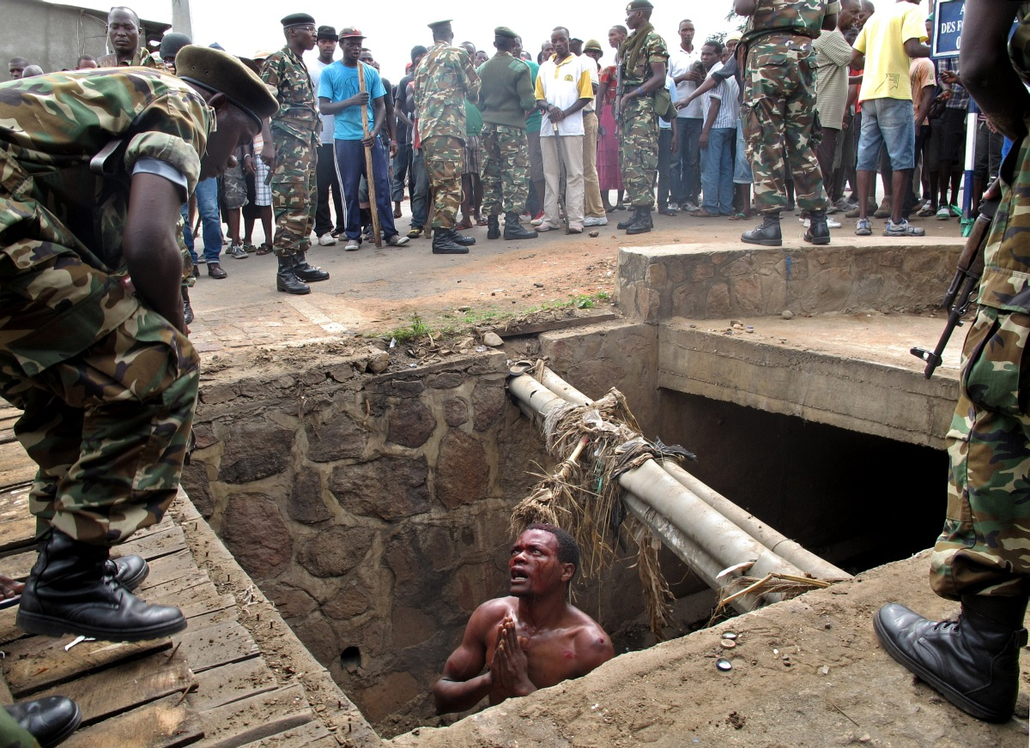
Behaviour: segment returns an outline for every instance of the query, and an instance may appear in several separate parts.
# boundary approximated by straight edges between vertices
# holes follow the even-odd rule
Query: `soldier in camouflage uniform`
[[[669,56],[665,42],[654,30],[650,22],[653,5],[647,0],[632,0],[626,8],[627,15],[626,26],[634,32],[620,45],[619,57],[621,61],[618,113],[621,172],[626,194],[635,212],[617,227],[631,234],[649,232],[653,227],[651,213],[654,203],[653,187],[658,165],[658,117],[655,111],[655,93],[665,85],[667,63]]]
[[[113,53],[101,57],[97,62],[98,67],[135,66],[162,69],[162,61],[152,54],[144,47],[139,45],[139,38],[141,27],[138,15],[132,10],[126,7],[113,7],[108,14],[108,40]]]
[[[302,55],[314,48],[316,40],[315,21],[309,14],[297,13],[281,19],[287,43],[284,48],[266,57],[261,69],[261,77],[269,87],[276,90],[280,107],[262,133],[264,144],[261,157],[272,170],[271,182],[273,209],[276,224],[274,250],[278,260],[277,290],[293,294],[310,293],[309,283],[328,279],[330,274],[306,262],[317,204],[316,161],[320,135],[321,121],[311,80]]]
[[[23,590],[17,622],[28,633],[58,635],[69,632],[118,641],[154,638],[179,631],[187,624],[177,608],[147,605],[127,591],[109,558],[109,547],[159,520],[176,494],[197,392],[198,356],[187,339],[179,287],[183,266],[177,234],[181,206],[201,177],[214,176],[228,166],[235,148],[258,132],[260,119],[274,112],[277,104],[257,77],[234,58],[215,50],[188,45],[177,56],[178,77],[145,68],[105,69],[52,75],[3,85],[0,100],[0,370],[0,396],[24,411],[13,432],[39,467],[29,503],[41,526],[39,557]]]
[[[417,128],[433,198],[433,252],[439,254],[464,254],[475,241],[472,237],[463,236],[454,229],[461,200],[461,174],[464,157],[464,140],[466,135],[465,98],[472,104],[478,103],[480,82],[471,58],[465,49],[451,45],[453,38],[450,19],[428,25],[433,31],[434,44],[416,69],[413,89],[414,101],[418,116]]]
[[[1020,685],[1019,651],[1028,642],[1024,621],[1030,588],[1030,383],[1026,370],[1030,344],[1030,274],[1026,238],[1030,229],[1030,143],[1025,122],[1030,121],[1030,97],[1023,83],[1030,80],[1030,3],[998,3],[991,0],[967,0],[964,12],[978,23],[964,25],[960,63],[969,92],[991,121],[1015,143],[1002,168],[1000,193],[994,185],[987,197],[1001,198],[986,245],[977,316],[964,342],[959,402],[947,437],[950,465],[947,517],[931,556],[930,583],[937,595],[962,602],[958,620],[933,622],[896,603],[883,606],[874,619],[876,633],[889,654],[961,709],[981,720],[1004,722],[1011,717]],[[1006,56],[1005,40],[1015,15],[1019,23]]]
[[[507,27],[496,27],[494,45],[498,52],[478,69],[482,85],[478,108],[482,111],[484,124],[481,139],[483,154],[483,209],[488,218],[488,240],[500,237],[499,212],[505,212],[504,239],[527,239],[537,237],[537,233],[521,226],[519,215],[528,200],[529,188],[529,157],[525,123],[525,114],[533,110],[536,104],[529,66],[513,57],[512,52],[517,35]]]
[[[787,204],[784,170],[789,168],[794,180],[797,204],[802,210],[810,212],[811,224],[803,239],[823,246],[831,241],[826,218],[827,203],[821,171],[816,156],[818,141],[815,82],[815,55],[811,43],[824,29],[833,30],[840,2],[821,0],[735,0],[734,7],[738,14],[750,16],[740,44],[746,49],[742,114],[747,153],[752,164],[756,207],[763,215],[763,225],[742,234],[741,241],[767,246],[781,246],[780,212]]]

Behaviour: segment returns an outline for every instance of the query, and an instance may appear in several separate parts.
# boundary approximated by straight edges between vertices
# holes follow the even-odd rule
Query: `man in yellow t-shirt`
[[[886,147],[893,171],[892,182],[894,195],[905,195],[914,169],[915,136],[913,107],[909,69],[911,58],[929,57],[930,50],[926,43],[925,16],[917,2],[899,0],[895,5],[872,16],[863,27],[854,45],[853,64],[864,68],[863,80],[859,95],[863,113],[858,152],[857,170],[860,213],[856,228],[856,235],[871,235],[872,229],[867,213],[869,192],[881,145]],[[916,236],[925,234],[923,229],[912,226],[903,217],[903,199],[892,201],[892,213],[884,232],[884,236]]]

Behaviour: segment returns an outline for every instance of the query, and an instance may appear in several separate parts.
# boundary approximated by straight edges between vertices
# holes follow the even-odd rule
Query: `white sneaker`
[[[701,209],[694,203],[688,201],[679,205],[679,209],[685,212],[696,212]]]
[[[828,228],[841,228],[842,224],[840,222],[833,219],[827,216],[826,223]],[[802,219],[799,216],[799,222],[800,220],[805,228],[811,228],[811,222],[810,218],[806,218]]]
[[[583,224],[584,227],[599,226],[604,226],[608,224],[608,220],[606,216],[602,217],[595,217],[589,216],[584,219]]]
[[[402,236],[398,234],[394,234],[389,237],[387,237],[386,242],[388,245],[397,247],[406,245],[409,241],[408,236]]]
[[[321,246],[330,246],[335,245],[337,241],[335,237],[333,237],[331,233],[327,232],[318,238],[318,244]]]
[[[360,247],[360,243],[358,239],[348,239],[345,247],[345,251],[357,251]]]

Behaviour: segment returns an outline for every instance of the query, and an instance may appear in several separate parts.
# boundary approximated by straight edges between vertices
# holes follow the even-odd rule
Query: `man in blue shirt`
[[[324,68],[319,84],[319,106],[321,114],[334,115],[334,135],[337,166],[346,204],[346,251],[354,251],[360,248],[361,228],[358,191],[362,174],[374,185],[375,201],[384,238],[390,246],[402,246],[409,241],[397,233],[391,208],[387,156],[378,136],[386,121],[385,89],[377,71],[372,66],[359,63],[364,37],[356,28],[344,28],[340,34],[344,58]],[[371,148],[373,176],[366,175],[365,148]],[[362,120],[362,105],[367,109],[369,133],[365,138]],[[365,93],[361,92],[358,74],[364,75]]]

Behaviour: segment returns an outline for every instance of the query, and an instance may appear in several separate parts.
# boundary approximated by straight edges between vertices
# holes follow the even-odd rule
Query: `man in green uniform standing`
[[[627,220],[618,224],[618,228],[626,230],[628,235],[649,232],[653,227],[651,213],[654,203],[653,187],[658,165],[658,124],[655,109],[655,93],[665,86],[667,61],[669,56],[665,42],[654,30],[650,22],[653,6],[649,0],[632,0],[626,8],[627,16],[626,25],[632,32],[620,46],[621,82],[618,117],[620,137],[620,158],[624,187],[634,211]]]
[[[176,57],[177,76],[138,67],[60,73],[0,86],[0,370],[0,396],[23,411],[13,431],[39,469],[28,499],[39,529],[39,555],[22,592],[16,623],[28,633],[51,636],[73,633],[113,641],[145,640],[173,634],[187,625],[178,608],[148,604],[130,594],[109,554],[110,546],[159,521],[176,494],[196,401],[199,359],[187,337],[180,291],[183,262],[177,235],[181,208],[201,178],[216,176],[234,163],[233,150],[251,139],[278,105],[258,78],[234,58],[216,50],[188,45]]]
[[[977,22],[963,25],[960,61],[964,85],[993,126],[1015,142],[1001,167],[1000,193],[993,187],[984,198],[1000,198],[984,251],[984,270],[979,288],[979,309],[964,342],[958,406],[946,439],[950,463],[946,520],[931,555],[930,584],[936,594],[962,604],[956,620],[930,621],[899,604],[884,605],[873,620],[876,633],[889,654],[959,708],[982,721],[1007,722],[1012,716],[1021,683],[1019,657],[1028,640],[1024,622],[1030,589],[1030,388],[1026,373],[1030,324],[1030,268],[1026,239],[1030,224],[1030,97],[1024,84],[1030,80],[1030,4],[966,0],[965,16]],[[1014,19],[1018,24],[1006,49]]]
[[[461,174],[464,157],[464,142],[466,135],[465,99],[474,104],[478,102],[480,82],[471,58],[464,48],[452,46],[453,34],[450,19],[428,24],[433,33],[434,44],[415,71],[413,94],[418,116],[417,126],[433,200],[433,252],[439,254],[464,254],[475,240],[458,233],[455,228],[458,210],[461,203]]]
[[[309,14],[297,13],[281,19],[287,44],[266,59],[261,69],[261,79],[275,91],[280,107],[262,133],[264,144],[261,157],[272,170],[271,185],[276,228],[273,248],[278,259],[277,290],[293,294],[306,294],[311,291],[307,283],[329,279],[329,273],[308,264],[306,260],[317,205],[316,162],[321,123],[312,83],[302,55],[316,46],[316,29],[314,20]]]
[[[482,111],[484,125],[481,142],[484,156],[482,181],[484,190],[483,209],[488,218],[488,239],[500,238],[499,215],[503,210],[505,216],[504,236],[505,240],[536,238],[538,233],[521,227],[519,215],[528,200],[529,188],[529,158],[525,122],[525,114],[534,109],[536,104],[529,66],[512,55],[517,34],[504,26],[495,28],[495,55],[480,66],[481,92],[478,108]]]
[[[137,14],[132,9],[120,6],[110,9],[108,16],[108,41],[113,53],[101,57],[97,62],[98,67],[137,66],[142,67],[162,68],[162,61],[139,44],[141,25]]]
[[[815,125],[816,121],[815,56],[811,43],[822,31],[834,29],[840,2],[821,0],[733,0],[736,14],[750,17],[740,43],[746,48],[742,118],[747,151],[752,163],[756,206],[763,215],[763,225],[742,234],[742,242],[769,246],[781,246],[780,212],[787,207],[785,169],[789,168],[794,180],[797,206],[810,214],[811,224],[804,236],[805,241],[821,245],[830,244],[830,235],[826,220],[827,201],[816,153]]]

